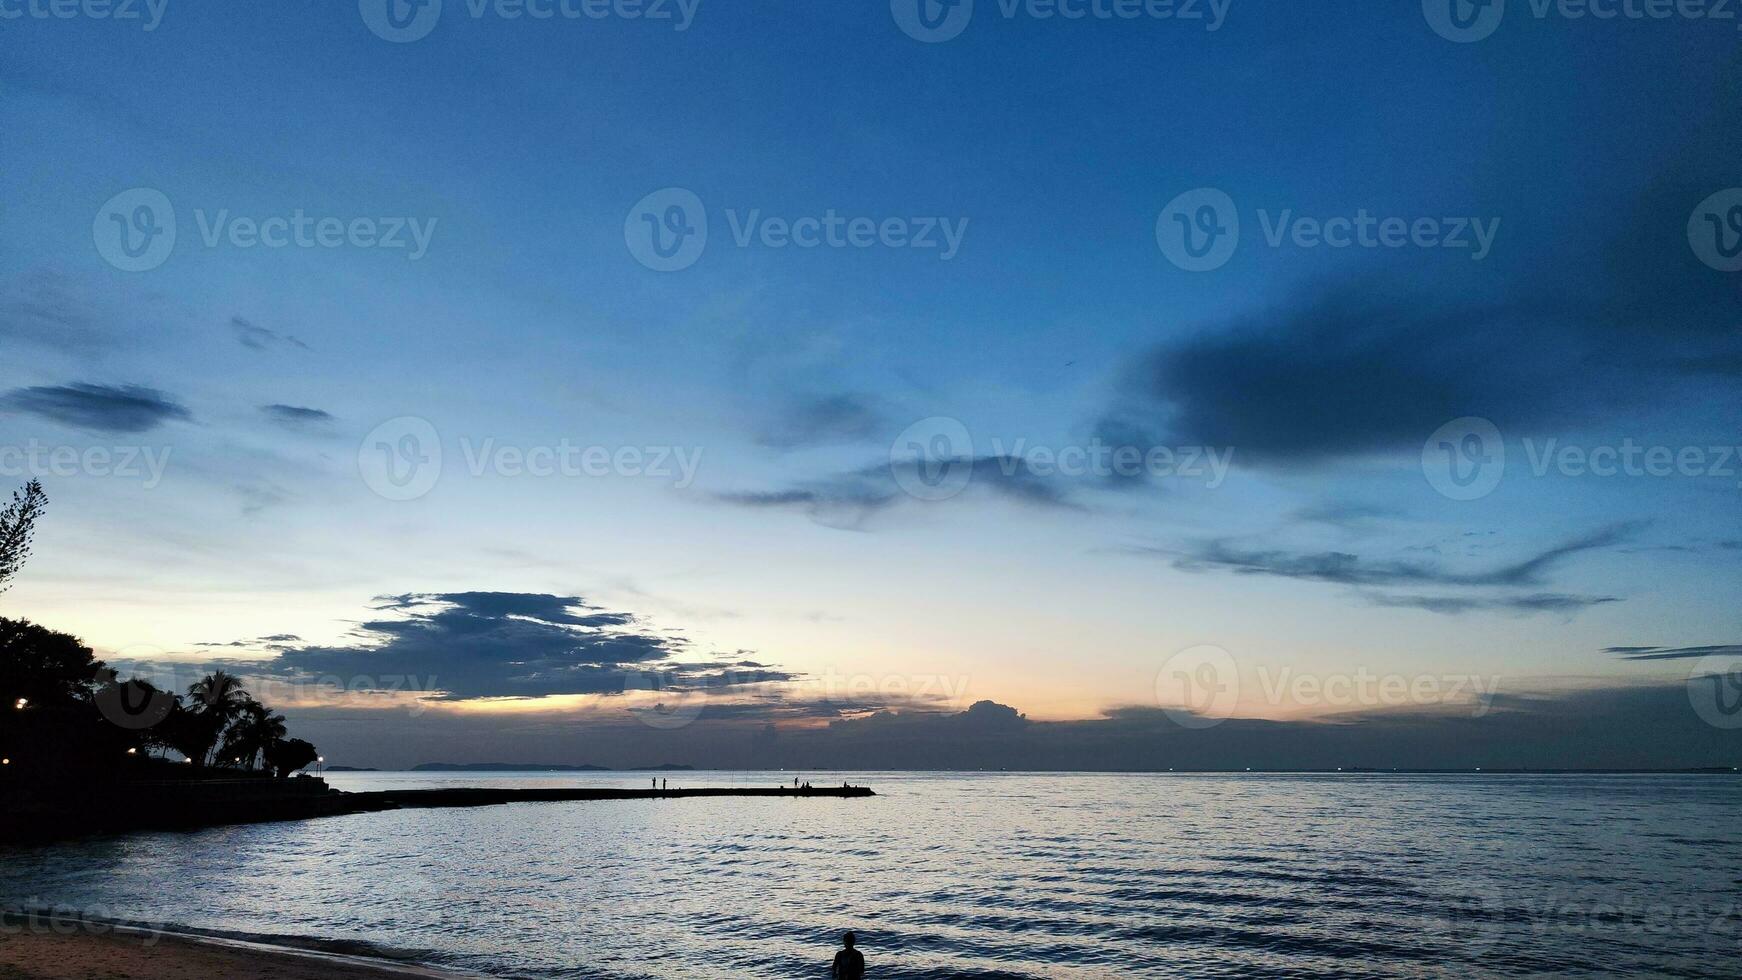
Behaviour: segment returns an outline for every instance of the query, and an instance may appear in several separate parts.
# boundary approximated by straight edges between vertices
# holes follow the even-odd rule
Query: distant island
[[[465,764],[443,763],[425,763],[414,766],[410,771],[417,772],[597,772],[612,771],[607,767],[588,765],[544,765],[517,763],[481,763]]]
[[[561,765],[518,763],[480,763],[462,764],[438,762],[420,764],[410,768],[412,772],[661,772],[694,771],[695,766],[667,764],[657,766],[635,767],[619,770],[604,766],[590,765]],[[328,766],[327,771],[366,772],[379,770]]]

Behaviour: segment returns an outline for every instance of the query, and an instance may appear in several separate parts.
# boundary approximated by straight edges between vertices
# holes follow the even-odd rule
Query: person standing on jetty
[[[850,931],[841,938],[844,948],[835,955],[831,973],[832,980],[863,980],[865,973],[865,963],[863,955],[856,949],[856,934]]]

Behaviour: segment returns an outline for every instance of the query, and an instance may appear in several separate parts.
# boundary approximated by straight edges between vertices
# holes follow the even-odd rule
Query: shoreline
[[[7,980],[151,980],[166,977],[223,977],[227,980],[472,980],[476,974],[440,969],[423,963],[292,945],[101,921],[43,912],[8,913],[0,935],[0,978]],[[28,916],[35,924],[26,927],[15,922]]]

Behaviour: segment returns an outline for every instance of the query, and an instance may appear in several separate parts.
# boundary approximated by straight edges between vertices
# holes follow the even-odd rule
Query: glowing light
[[[15,710],[23,710],[28,706],[29,702],[27,698],[19,698],[15,703]]]

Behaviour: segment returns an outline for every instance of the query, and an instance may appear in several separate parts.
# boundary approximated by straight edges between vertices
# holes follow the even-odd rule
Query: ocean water
[[[1353,977],[1733,977],[1742,973],[1742,779],[1727,776],[862,774],[845,777],[879,791],[873,800],[708,799],[513,805],[478,809],[406,811],[0,850],[0,906],[49,906],[270,940],[340,941],[478,974],[543,978],[786,978],[825,976],[839,931],[857,929],[874,978]],[[645,785],[645,775],[333,774],[343,789],[457,785]],[[676,773],[672,785],[780,784],[792,774]],[[815,784],[840,783],[840,774],[805,773]]]

